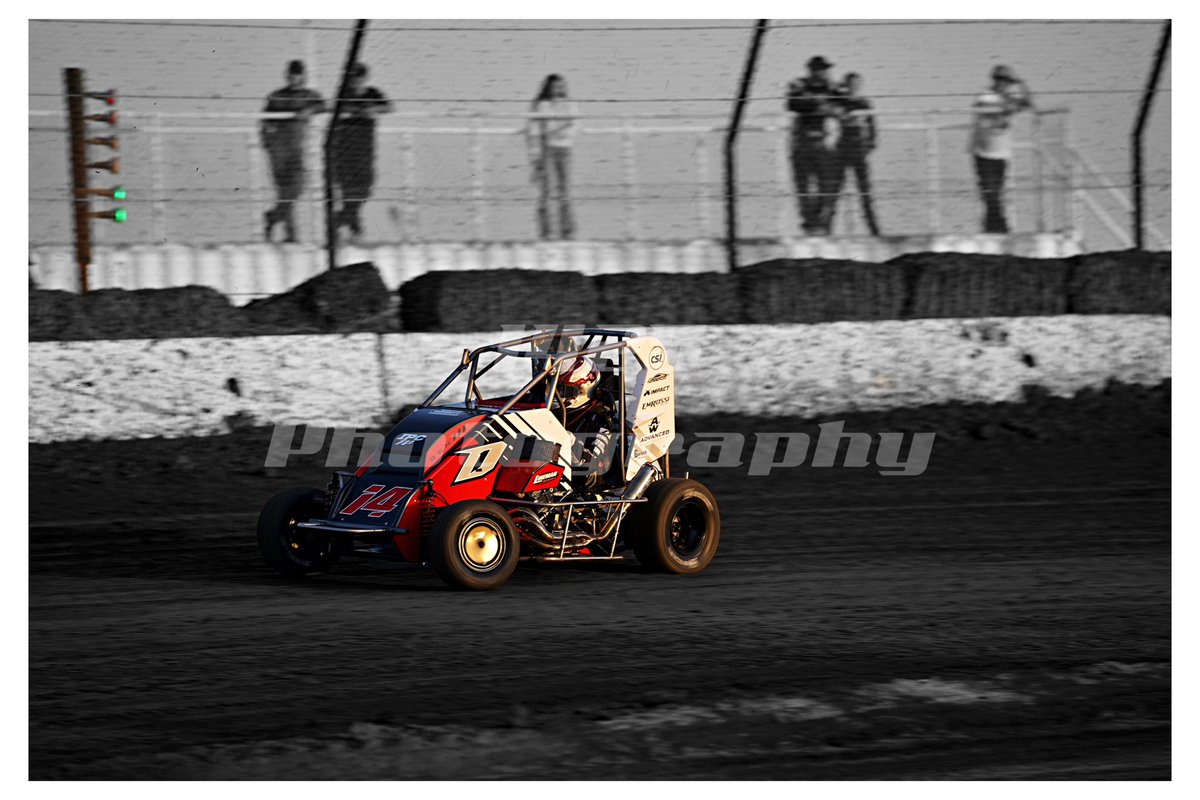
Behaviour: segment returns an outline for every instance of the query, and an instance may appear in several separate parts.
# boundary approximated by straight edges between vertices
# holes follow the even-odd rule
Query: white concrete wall
[[[373,260],[389,290],[432,270],[471,270],[512,267],[579,272],[588,275],[622,272],[725,272],[727,258],[722,244],[711,239],[674,243],[632,242],[568,242],[420,243],[341,248],[338,261],[341,265]],[[209,286],[227,295],[236,306],[256,298],[285,291],[326,269],[326,251],[311,245],[252,244],[194,248],[184,245],[96,247],[89,277],[91,288],[162,288],[191,285]],[[1009,236],[918,236],[886,239],[842,237],[813,238],[740,246],[740,264],[751,264],[779,257],[844,259],[881,262],[905,253],[927,251],[1002,254],[1036,257],[1070,256],[1079,253],[1079,241],[1054,234],[1030,234]],[[43,246],[30,250],[30,275],[40,288],[77,291],[79,278],[72,247]]]
[[[679,413],[822,414],[955,402],[1020,401],[1024,384],[1037,384],[1062,397],[1113,380],[1152,385],[1170,377],[1170,318],[1134,315],[860,322],[772,326],[663,326],[652,331],[664,341],[677,372]],[[369,334],[30,343],[30,442],[205,435],[228,431],[231,417],[260,424],[283,422],[369,427],[400,405],[421,402],[452,369],[464,349],[502,338],[499,333],[472,334]]]

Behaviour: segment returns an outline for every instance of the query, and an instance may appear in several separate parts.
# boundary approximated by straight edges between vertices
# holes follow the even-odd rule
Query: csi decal
[[[649,355],[649,364],[653,369],[657,369],[661,367],[665,359],[665,353],[662,347],[655,346]]]
[[[499,463],[508,445],[504,440],[458,451],[455,455],[461,455],[466,456],[453,483],[455,484],[483,477],[493,471]]]
[[[375,518],[381,517],[394,510],[409,493],[410,489],[406,487],[394,487],[385,491],[385,485],[375,484],[366,488],[361,495],[340,511],[339,514],[352,515],[363,509],[369,512],[368,516]]]

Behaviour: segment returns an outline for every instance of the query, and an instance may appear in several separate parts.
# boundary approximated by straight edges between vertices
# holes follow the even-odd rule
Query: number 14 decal
[[[362,494],[338,513],[349,515],[354,514],[361,510],[366,510],[370,512],[368,516],[375,518],[383,516],[387,513],[393,511],[411,490],[404,487],[394,487],[385,491],[385,485],[375,484],[366,488]]]

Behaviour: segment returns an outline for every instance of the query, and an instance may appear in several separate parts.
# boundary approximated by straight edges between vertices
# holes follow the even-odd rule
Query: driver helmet
[[[570,366],[565,369],[559,380],[557,391],[562,400],[563,407],[567,410],[574,410],[584,407],[594,398],[600,379],[600,372],[593,360],[586,357],[577,357]]]

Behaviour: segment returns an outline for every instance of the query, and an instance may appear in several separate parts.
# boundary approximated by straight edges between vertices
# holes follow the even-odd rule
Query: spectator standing
[[[336,216],[336,225],[349,227],[352,241],[360,241],[362,235],[361,208],[370,196],[375,180],[375,120],[378,115],[392,111],[392,104],[378,88],[366,86],[367,66],[357,62],[350,69],[345,94],[341,97],[345,103],[342,116],[338,121],[333,140],[333,182],[340,189],[341,207]]]
[[[532,169],[531,177],[538,190],[537,216],[539,235],[542,239],[572,239],[575,229],[569,194],[572,149],[578,126],[579,104],[568,99],[566,80],[560,74],[550,74],[545,78],[539,91],[531,106],[531,114],[526,130],[526,141]],[[554,224],[553,204],[556,208],[558,226]]]
[[[1006,175],[1013,153],[1013,140],[1011,128],[1011,118],[1016,112],[1033,107],[1031,94],[1023,81],[1019,80],[1011,68],[1005,65],[998,65],[992,70],[992,87],[977,98],[973,106],[975,111],[971,144],[978,184],[985,209],[983,227],[985,233],[1009,233],[1004,206],[1004,191]]]
[[[820,56],[815,56],[806,63],[810,74],[790,82],[787,92],[786,109],[796,114],[792,129],[791,160],[803,231],[809,235],[829,235],[840,184],[840,166],[836,150],[839,123],[841,90],[830,79],[829,70],[833,65]]]
[[[304,158],[311,116],[326,109],[319,93],[305,86],[305,66],[301,60],[291,60],[285,71],[286,85],[268,95],[264,111],[272,113],[292,113],[292,119],[263,119],[260,126],[261,141],[267,153],[277,196],[277,203],[265,213],[265,238],[271,242],[275,225],[283,222],[286,242],[293,243],[297,241],[294,217],[294,208],[304,189],[305,179]]]
[[[853,173],[860,199],[863,216],[872,235],[879,237],[880,233],[874,211],[867,157],[876,147],[878,138],[876,124],[870,99],[862,95],[862,77],[857,73],[851,72],[844,77],[842,106],[845,112],[841,120],[841,131],[838,143],[838,152],[840,163],[838,192],[840,196],[847,171]]]

